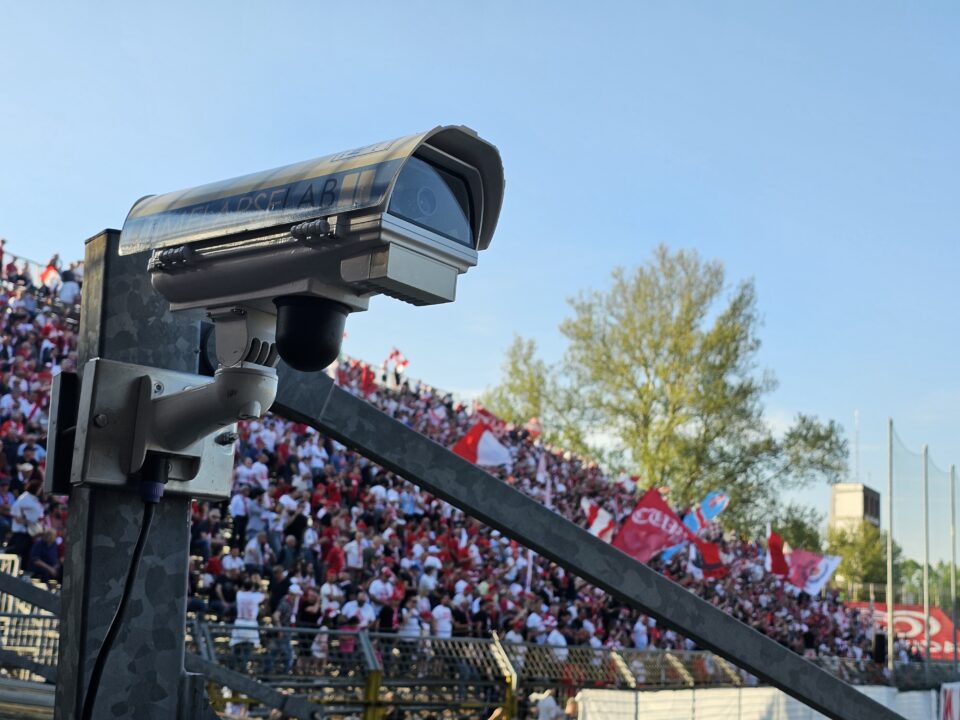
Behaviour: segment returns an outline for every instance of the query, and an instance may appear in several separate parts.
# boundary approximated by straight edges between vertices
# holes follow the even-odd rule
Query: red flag
[[[783,550],[783,540],[781,536],[775,532],[768,529],[768,545],[767,570],[773,574],[780,576],[786,576],[789,571],[789,567],[786,561]]]
[[[376,392],[377,388],[375,380],[375,373],[368,365],[364,364],[362,367],[360,381],[360,391],[364,397],[368,397]]]
[[[723,563],[720,556],[718,543],[702,541],[696,542],[700,553],[702,565],[702,570],[705,577],[710,577],[717,578],[725,576],[729,570]]]
[[[503,420],[488,410],[478,405],[475,414],[478,420],[486,425],[491,432],[498,438],[503,437],[507,431],[507,423]]]
[[[508,449],[498,441],[488,426],[479,421],[451,448],[453,452],[477,465],[491,466],[510,465],[513,461]]]
[[[405,371],[409,364],[409,362],[401,352],[397,348],[393,348],[384,363],[394,362],[396,370],[401,373]]]
[[[648,489],[624,524],[614,541],[613,545],[641,562],[645,563],[662,550],[677,544],[686,539],[696,540],[696,538],[669,507],[656,489]]]

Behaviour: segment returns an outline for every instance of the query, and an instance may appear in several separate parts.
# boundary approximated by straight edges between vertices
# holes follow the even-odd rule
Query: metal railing
[[[202,615],[189,618],[186,641],[189,668],[206,674],[211,705],[221,713],[248,705],[254,715],[282,705],[293,717],[360,718],[372,720],[428,714],[440,718],[486,718],[498,706],[507,718],[522,716],[528,709],[526,699],[533,692],[551,689],[560,702],[584,689],[638,690],[747,686],[756,684],[756,679],[711,653],[562,646],[502,642],[499,638],[448,638],[331,630],[320,627],[281,627],[207,622]],[[57,609],[27,583],[0,594],[0,665],[10,678],[51,682],[55,679],[59,636],[59,618],[19,598],[17,592],[53,610]],[[897,663],[892,677],[878,664],[843,658],[817,658],[816,664],[854,685],[892,684],[903,690],[931,688],[960,678],[950,662]],[[0,554],[0,570],[18,571],[18,558]]]
[[[39,278],[46,265],[37,261],[22,257],[6,251],[6,245],[5,240],[0,239],[0,275],[5,281],[7,277],[6,269],[8,264],[12,262],[16,265],[18,274],[21,270],[25,270],[31,279],[34,286],[38,286],[40,282]]]

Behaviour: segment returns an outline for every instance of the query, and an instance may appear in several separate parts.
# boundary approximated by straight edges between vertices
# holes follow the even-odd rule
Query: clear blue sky
[[[507,193],[498,233],[477,268],[461,279],[454,305],[419,310],[381,297],[348,322],[347,352],[377,362],[396,344],[411,359],[410,374],[464,393],[495,383],[503,350],[516,332],[536,338],[548,359],[563,352],[556,326],[568,310],[564,299],[581,289],[603,287],[613,266],[641,263],[658,242],[725,261],[731,281],[755,277],[764,320],[761,360],[781,381],[768,403],[771,420],[779,424],[799,410],[837,419],[851,431],[854,409],[862,414],[862,477],[878,487],[885,483],[884,420],[892,415],[905,442],[917,448],[925,441],[941,466],[960,461],[957,303],[960,148],[960,14],[953,3],[570,3],[564,2],[132,3],[5,4],[0,19],[0,233],[13,251],[42,260],[56,250],[68,258],[81,256],[83,239],[105,226],[119,227],[136,198],[304,159],[447,123],[466,123],[500,146],[506,167]],[[809,498],[826,511],[826,491]]]

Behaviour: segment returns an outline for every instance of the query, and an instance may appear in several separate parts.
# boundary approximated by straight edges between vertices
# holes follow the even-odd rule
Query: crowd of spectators
[[[572,644],[598,647],[691,650],[694,643],[628,607],[541,557],[536,556],[437,498],[305,425],[271,417],[240,425],[233,496],[226,508],[197,504],[193,526],[193,552],[200,557],[193,575],[194,609],[252,624],[257,615],[240,609],[248,600],[243,590],[264,584],[263,603],[274,624],[315,628],[364,629],[407,636],[488,637],[495,630],[505,641],[545,643],[561,649]],[[703,531],[721,546],[725,569],[720,577],[707,577],[680,552],[668,564],[654,560],[650,565],[715,605],[800,654],[872,659],[873,619],[869,611],[847,608],[832,590],[812,598],[765,571],[763,545],[739,538],[712,523]],[[540,444],[533,424],[527,427],[503,426],[500,439],[514,457],[511,466],[489,469],[503,481],[546,504],[569,520],[585,524],[581,500],[589,497],[622,521],[636,503],[636,486],[627,478],[607,478],[599,467]],[[356,360],[344,359],[330,371],[339,384],[403,423],[449,448],[477,421],[472,408],[423,383],[410,381],[386,363],[376,369]],[[549,483],[538,482],[537,463],[544,452]]]
[[[45,495],[42,489],[46,452],[46,436],[51,384],[56,373],[75,371],[80,289],[83,277],[82,262],[63,267],[58,256],[52,257],[46,265],[32,269],[28,262],[5,256],[0,261],[2,276],[0,288],[0,437],[3,441],[0,456],[0,538],[5,538],[6,550],[19,556],[21,568],[37,579],[54,582],[61,580],[66,516],[66,497]]]
[[[236,624],[231,641],[241,652],[259,644],[258,625],[365,629],[404,636],[487,637],[496,630],[505,641],[616,648],[694,650],[694,644],[474,520],[448,504],[305,425],[270,416],[239,425],[232,499],[225,503],[194,502],[191,535],[190,609]],[[5,265],[0,305],[4,309],[0,334],[0,533],[25,570],[45,582],[60,579],[66,514],[65,497],[45,497],[41,489],[49,390],[55,373],[76,370],[77,314],[83,264],[63,268],[55,256],[35,279],[26,264]],[[683,554],[651,565],[689,590],[800,654],[871,659],[874,624],[869,612],[847,608],[833,590],[812,598],[764,571],[764,546],[725,532],[713,522],[705,531],[720,542],[726,571],[719,577],[705,577]],[[599,467],[540,444],[535,427],[502,426],[499,440],[511,450],[512,465],[490,470],[502,480],[546,504],[567,519],[584,524],[581,501],[588,497],[622,521],[636,502],[636,489],[629,479],[606,477]],[[476,422],[473,408],[423,383],[408,381],[397,364],[374,367],[344,358],[330,371],[340,385],[407,425],[448,448]],[[544,453],[549,483],[538,481],[537,466]],[[292,667],[292,656],[278,661]]]

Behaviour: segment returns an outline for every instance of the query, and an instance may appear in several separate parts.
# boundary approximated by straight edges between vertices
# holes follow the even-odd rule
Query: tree
[[[871,523],[861,522],[853,529],[831,528],[827,536],[827,553],[841,557],[841,562],[837,570],[837,576],[851,582],[862,583],[886,583],[886,535]],[[894,548],[894,562],[898,562],[898,548]]]
[[[575,395],[558,380],[558,367],[549,365],[537,357],[535,341],[516,336],[507,350],[502,366],[503,382],[478,397],[480,404],[501,418],[517,425],[522,425],[535,416],[540,422],[545,442],[577,453],[585,457],[595,454],[586,442],[581,432],[582,413],[578,411]]]
[[[779,508],[773,527],[792,548],[800,548],[820,553],[822,545],[822,537],[820,529],[824,519],[823,515],[811,507],[794,503],[790,503]]]
[[[481,404],[506,421],[521,425],[533,417],[544,418],[552,409],[552,386],[550,369],[545,362],[536,357],[536,343],[532,340],[526,340],[519,336],[514,336],[514,340],[508,348],[502,366],[503,382],[485,393],[479,399]]]
[[[702,261],[696,253],[658,248],[650,261],[631,272],[615,269],[609,290],[586,292],[571,300],[572,315],[560,325],[569,345],[563,361],[549,371],[549,381],[539,385],[547,396],[563,397],[563,406],[574,414],[575,433],[566,429],[565,435],[578,438],[588,456],[612,459],[618,451],[624,468],[642,478],[642,487],[668,486],[674,505],[694,505],[710,490],[725,490],[732,498],[724,518],[738,529],[756,532],[772,519],[783,489],[803,487],[817,480],[838,481],[846,469],[847,446],[838,425],[801,414],[787,432],[777,437],[764,419],[762,398],[777,385],[772,375],[757,368],[756,355],[760,345],[755,288],[750,280],[728,289],[722,264]],[[518,376],[507,363],[503,383],[489,392],[492,397],[510,398],[512,389],[538,375]],[[538,367],[533,343],[515,340],[522,367]],[[603,437],[612,453],[585,439]]]

